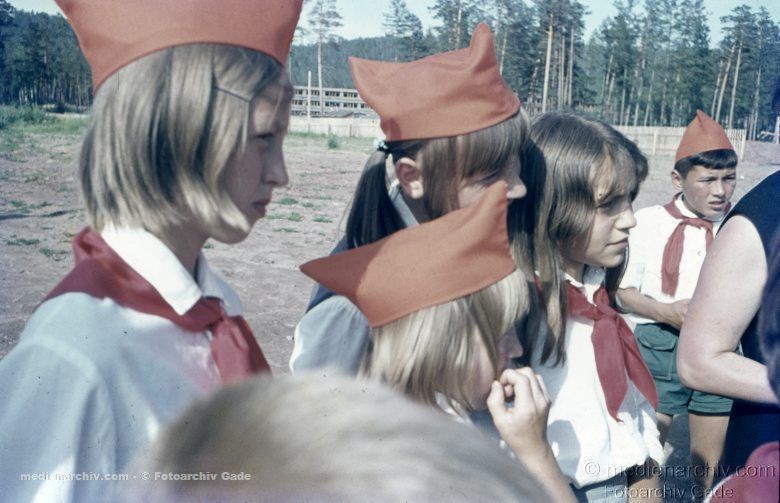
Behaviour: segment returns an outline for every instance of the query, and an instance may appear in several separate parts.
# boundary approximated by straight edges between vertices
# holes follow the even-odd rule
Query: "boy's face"
[[[673,185],[682,192],[684,202],[687,208],[701,218],[712,218],[722,215],[733,194],[736,183],[736,168],[712,169],[699,165],[692,167],[684,178],[674,169],[671,174]]]

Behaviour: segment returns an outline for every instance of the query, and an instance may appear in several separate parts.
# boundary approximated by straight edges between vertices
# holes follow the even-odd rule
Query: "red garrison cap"
[[[698,154],[704,152],[714,150],[725,149],[734,150],[734,149],[723,128],[713,119],[701,110],[696,110],[696,116],[686,129],[681,140],[680,144],[676,153],[675,162],[683,158]]]
[[[300,13],[303,0],[56,0],[76,33],[82,50],[92,69],[93,85],[96,90],[108,76],[133,61],[156,51],[179,45],[202,43],[226,44],[253,49],[267,54],[283,65],[286,60]]]
[[[381,326],[419,310],[462,297],[492,285],[513,272],[517,266],[509,251],[507,227],[507,204],[505,182],[496,182],[487,189],[479,201],[468,207],[451,212],[435,220],[397,232],[377,242],[303,264],[300,268],[303,273],[338,294],[348,297],[367,318],[371,327]]]
[[[481,23],[475,28],[469,48],[432,55],[409,63],[382,62],[351,57],[349,61],[354,83],[364,101],[378,113],[386,141],[392,141],[453,136],[473,132],[500,123],[518,112],[521,102],[501,77],[497,63],[492,35],[487,25]]]

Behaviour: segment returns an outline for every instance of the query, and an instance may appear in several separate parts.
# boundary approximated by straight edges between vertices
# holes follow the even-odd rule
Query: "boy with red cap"
[[[231,244],[245,239],[255,222],[264,215],[274,189],[288,182],[281,146],[287,130],[292,90],[284,66],[302,4],[300,0],[155,1],[58,0],[91,66],[96,94],[80,160],[80,177],[90,226],[74,238],[75,268],[49,294],[31,316],[17,346],[0,363],[0,432],[0,492],[5,501],[110,501],[110,484],[159,431],[195,400],[226,384],[270,369],[244,317],[235,291],[211,270],[200,250],[209,238]]]
[[[661,443],[665,440],[674,415],[688,413],[691,433],[691,456],[695,481],[705,490],[712,485],[715,467],[721,457],[731,403],[730,399],[690,389],[682,385],[676,367],[676,356],[679,333],[707,251],[729,208],[736,181],[737,156],[723,128],[702,111],[697,111],[696,116],[685,131],[677,151],[671,179],[677,193],[669,203],[645,208],[635,213],[637,225],[630,233],[628,262],[618,295],[623,307],[628,311],[641,352],[653,376],[659,396],[658,414]]]

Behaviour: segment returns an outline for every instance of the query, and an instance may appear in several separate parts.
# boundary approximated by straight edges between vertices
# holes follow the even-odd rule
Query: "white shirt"
[[[609,414],[596,367],[594,349],[591,340],[593,322],[585,318],[569,316],[566,323],[565,362],[554,367],[552,361],[540,364],[541,344],[538,344],[532,359],[532,368],[543,378],[552,402],[548,420],[547,437],[563,474],[579,488],[606,480],[633,466],[642,465],[649,456],[661,465],[665,459],[660,441],[655,411],[629,378],[627,394],[618,411],[619,423]],[[586,268],[583,284],[567,277],[573,285],[581,290],[589,301],[593,303],[593,296],[604,280],[604,270],[599,268]]]
[[[348,375],[357,374],[370,337],[370,327],[367,319],[349,299],[340,295],[332,295],[307,312],[296,326],[294,336],[294,345],[289,364],[292,372],[297,373],[315,370],[325,367],[333,367]],[[417,226],[418,222],[404,201],[397,180],[391,185],[389,196],[406,227]]]
[[[637,224],[629,233],[629,258],[625,273],[621,281],[620,288],[633,288],[659,302],[670,303],[692,297],[706,253],[706,229],[689,226],[684,227],[684,246],[680,264],[678,286],[674,296],[670,296],[662,292],[662,262],[664,249],[669,238],[679,224],[679,220],[673,217],[660,204],[637,211],[635,215]],[[689,210],[678,195],[674,203],[685,217],[698,218],[695,214]],[[635,324],[656,323],[655,320],[636,314],[628,314],[629,320]],[[724,217],[722,214],[717,220],[713,220],[713,234],[716,233]]]
[[[118,474],[169,423],[193,402],[220,386],[220,376],[209,350],[210,333],[190,333],[161,317],[145,314],[120,306],[110,299],[98,299],[82,293],[65,293],[40,305],[27,323],[18,344],[0,363],[0,492],[4,501],[99,501],[109,499],[110,481],[53,480],[55,476],[70,477],[74,474]],[[186,312],[203,295],[219,297],[229,315],[241,314],[241,306],[234,291],[210,270],[203,255],[198,257],[197,284],[173,253],[154,236],[140,229],[107,229],[101,236],[136,272],[146,279],[179,314]],[[21,480],[22,474],[34,474],[51,480]]]

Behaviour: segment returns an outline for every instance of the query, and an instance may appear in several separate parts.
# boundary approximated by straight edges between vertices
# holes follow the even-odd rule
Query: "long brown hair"
[[[554,355],[554,364],[561,363],[565,358],[565,330],[567,311],[562,250],[573,241],[590,231],[596,209],[597,182],[606,180],[608,194],[628,194],[633,201],[648,171],[647,160],[634,143],[606,123],[570,114],[560,113],[548,113],[536,118],[531,127],[531,137],[522,153],[523,179],[528,189],[526,198],[517,202],[509,224],[527,237],[515,239],[515,247],[530,255],[538,275],[540,295],[546,307],[548,328],[541,354],[541,361],[546,362]],[[622,271],[623,265],[607,270],[606,288],[613,300]],[[535,334],[529,334],[523,342],[526,354],[530,355],[539,341]]]

